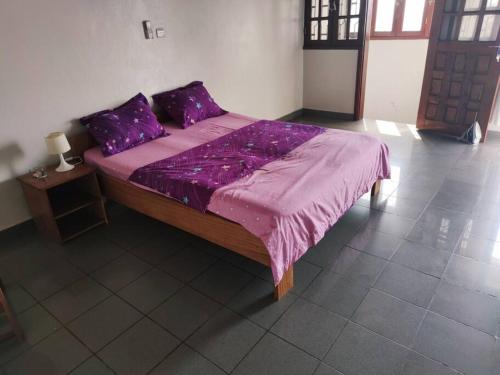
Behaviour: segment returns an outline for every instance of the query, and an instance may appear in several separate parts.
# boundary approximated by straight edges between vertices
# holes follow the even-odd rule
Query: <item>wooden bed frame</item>
[[[105,197],[148,216],[202,238],[264,265],[270,267],[270,258],[266,248],[260,239],[252,234],[241,225],[209,212],[203,213],[182,204],[174,200],[136,186],[127,181],[121,180],[103,173],[98,173],[101,188]],[[70,138],[73,154],[83,156],[84,151],[96,145],[88,134],[85,132]],[[279,284],[275,288],[274,295],[276,299],[282,298],[293,286],[293,264],[286,272]],[[372,197],[378,193],[382,182],[378,180],[373,186],[371,192]]]

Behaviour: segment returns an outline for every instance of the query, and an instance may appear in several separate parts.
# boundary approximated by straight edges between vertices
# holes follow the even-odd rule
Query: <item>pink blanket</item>
[[[390,170],[387,145],[375,137],[366,134],[330,129],[296,148],[284,159],[273,161],[251,175],[218,189],[213,193],[208,209],[212,212],[240,224],[262,240],[269,252],[275,285],[280,281],[285,271],[324,236],[325,232],[365,193],[369,191],[376,179],[390,178]],[[105,159],[97,147],[87,151],[85,155],[86,162],[115,177],[125,180],[138,168],[207,142],[257,120],[232,113],[203,121],[185,130],[168,126],[171,136],[159,139]]]

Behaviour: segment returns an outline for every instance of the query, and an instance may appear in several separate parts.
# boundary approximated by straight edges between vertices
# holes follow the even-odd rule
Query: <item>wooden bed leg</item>
[[[380,193],[381,185],[382,181],[381,180],[377,180],[373,185],[372,189],[371,190],[371,195],[372,197],[378,195],[379,191]]]
[[[276,300],[278,300],[285,296],[288,292],[289,290],[293,288],[293,265],[291,265],[287,271],[284,274],[279,284],[275,287],[274,296]]]

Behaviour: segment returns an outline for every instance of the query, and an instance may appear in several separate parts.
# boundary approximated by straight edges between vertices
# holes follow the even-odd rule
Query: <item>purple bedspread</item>
[[[157,191],[176,199],[191,207],[203,212],[207,210],[212,195],[217,189],[251,174],[263,166],[271,162],[284,157],[290,152],[299,146],[326,130],[315,126],[274,121],[262,120],[249,125],[214,140],[171,157],[157,161],[137,169],[130,175],[129,180]]]

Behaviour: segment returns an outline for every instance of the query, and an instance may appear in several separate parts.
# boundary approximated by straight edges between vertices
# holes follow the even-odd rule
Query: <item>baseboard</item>
[[[322,117],[334,120],[350,121],[354,121],[354,114],[328,111],[318,110],[304,108],[301,113],[305,116],[315,116]]]
[[[280,121],[290,121],[302,116],[303,112],[303,109],[299,109],[295,111],[281,117],[276,120]]]

